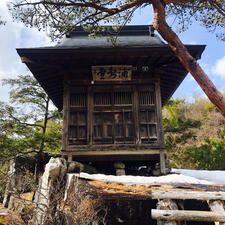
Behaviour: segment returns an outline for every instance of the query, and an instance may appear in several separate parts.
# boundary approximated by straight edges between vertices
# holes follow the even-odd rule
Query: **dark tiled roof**
[[[81,36],[82,31],[72,32],[70,36],[65,39],[61,44],[54,47],[22,49],[17,49],[17,52],[47,93],[56,106],[61,110],[63,103],[63,77],[66,71],[73,71],[75,77],[76,75],[76,71],[80,71],[81,68],[86,68],[87,72],[91,74],[91,66],[96,65],[133,65],[134,67],[143,65],[153,69],[160,76],[162,103],[165,104],[183,80],[187,74],[186,70],[171,50],[168,45],[164,44],[156,35],[149,35],[149,26],[126,26],[127,31],[122,35],[117,38],[118,43],[116,46],[107,41],[107,37],[104,36],[96,39],[92,39],[83,34]],[[204,45],[185,45],[193,57],[199,59],[205,47]],[[134,35],[131,31],[136,29],[138,27],[139,31]]]

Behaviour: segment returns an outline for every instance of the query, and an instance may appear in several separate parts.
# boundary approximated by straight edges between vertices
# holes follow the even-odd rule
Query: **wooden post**
[[[165,151],[166,150],[160,149],[160,150],[160,168],[161,174],[166,174],[166,166],[165,163],[166,165],[165,159],[166,161],[165,156],[166,158]]]
[[[88,102],[87,109],[88,109],[87,116],[87,144],[91,145],[93,142],[93,114],[93,92],[91,87],[88,87],[88,99],[87,104]]]
[[[211,200],[207,202],[209,203],[208,204],[211,210],[211,211],[216,212],[223,212],[224,214],[225,210],[224,208],[224,204],[223,202],[218,200],[216,201]],[[220,222],[219,225],[225,225],[225,222]],[[215,222],[215,224],[219,224],[217,223]]]
[[[69,88],[68,84],[66,82],[67,75],[64,75],[64,85],[63,102],[63,126],[62,131],[63,129],[62,142],[62,151],[66,151],[66,150],[68,143],[68,131],[69,115],[70,98]]]
[[[171,200],[165,199],[163,200],[158,202],[157,205],[157,210],[162,211],[166,210],[168,211],[173,210],[177,210],[178,208],[177,204],[173,201]],[[157,225],[178,225],[178,224],[175,220],[173,221],[169,220],[171,221],[165,220],[165,218],[162,220],[157,220]],[[153,219],[157,219],[159,218],[155,218],[154,215],[155,215],[153,209],[152,212],[152,217]]]
[[[164,145],[164,133],[162,121],[162,108],[161,97],[160,84],[159,80],[155,82],[155,88],[156,104],[157,116],[157,120],[158,130],[157,128],[158,136],[158,142],[161,148],[162,147],[163,149]],[[165,156],[165,151],[161,149],[160,152],[160,166],[161,174],[166,174]]]
[[[135,139],[135,143],[136,145],[140,144],[139,126],[139,110],[138,95],[138,90],[136,86],[134,88],[134,103],[133,107],[134,117],[135,135],[136,141]]]
[[[164,133],[162,121],[162,110],[161,95],[160,84],[159,80],[155,82],[155,88],[156,102],[157,118],[158,130],[157,128],[158,132],[158,141],[160,145],[160,147],[164,148]]]
[[[72,154],[68,154],[68,162],[72,162],[73,160]]]

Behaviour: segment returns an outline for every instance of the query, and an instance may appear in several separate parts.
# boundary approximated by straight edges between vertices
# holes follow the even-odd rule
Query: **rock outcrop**
[[[54,221],[55,214],[57,205],[62,201],[64,193],[64,189],[63,189],[65,181],[65,177],[67,170],[67,164],[65,159],[59,158],[51,158],[49,162],[45,167],[45,171],[39,182],[38,190],[36,192],[34,201],[35,205],[35,207],[33,217],[33,224],[36,225],[48,224],[48,221]]]

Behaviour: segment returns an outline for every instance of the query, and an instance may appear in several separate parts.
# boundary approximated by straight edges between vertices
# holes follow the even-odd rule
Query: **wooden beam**
[[[168,191],[156,190],[154,191],[153,189],[152,194],[152,198],[155,199],[180,199],[185,200],[189,199],[200,200],[225,200],[225,192],[209,192],[211,191],[205,192],[196,191],[178,190],[172,191],[171,189],[168,193]]]
[[[216,221],[221,222],[225,222],[225,212],[215,212],[201,211],[197,211],[177,210],[164,210],[152,209],[151,213],[153,219],[161,220],[178,221],[199,221],[214,222]]]
[[[84,156],[88,156],[92,155],[95,156],[103,155],[101,156],[119,155],[127,155],[138,156],[145,155],[143,156],[152,155],[158,155],[160,154],[160,150],[156,149],[149,149],[143,150],[129,149],[119,150],[121,149],[116,150],[116,148],[114,151],[112,147],[107,150],[79,150],[77,149],[76,151],[70,150],[69,146],[68,149],[67,153],[70,153],[75,156],[83,155]]]

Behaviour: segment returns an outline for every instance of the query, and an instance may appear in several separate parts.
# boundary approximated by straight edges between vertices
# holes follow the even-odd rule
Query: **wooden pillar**
[[[162,119],[162,108],[161,97],[160,82],[158,79],[155,83],[155,88],[156,104],[157,122],[158,130],[157,128],[158,136],[158,142],[160,147],[163,148],[164,148],[164,133]],[[161,174],[166,174],[166,154],[164,149],[161,149],[160,152],[160,168]]]
[[[87,109],[87,144],[91,145],[93,142],[93,114],[93,92],[92,87],[88,87],[88,99],[87,104],[88,102]]]
[[[166,173],[166,154],[164,149],[160,149],[160,170],[161,174],[165,175]]]
[[[162,121],[162,108],[161,97],[160,82],[158,79],[155,83],[155,88],[156,104],[157,121],[158,127],[158,141],[160,145],[160,147],[164,148],[164,133]]]
[[[66,148],[68,144],[68,130],[69,118],[70,108],[69,110],[70,104],[70,93],[67,77],[68,79],[67,75],[64,75],[64,83],[63,100],[63,125],[62,132],[63,130],[62,141],[62,151],[66,151]]]
[[[136,85],[134,88],[134,103],[133,107],[134,117],[135,135],[135,143],[136,145],[140,144],[139,126],[139,107],[138,94],[138,90]]]
[[[72,154],[68,154],[68,162],[72,162],[73,160]]]

